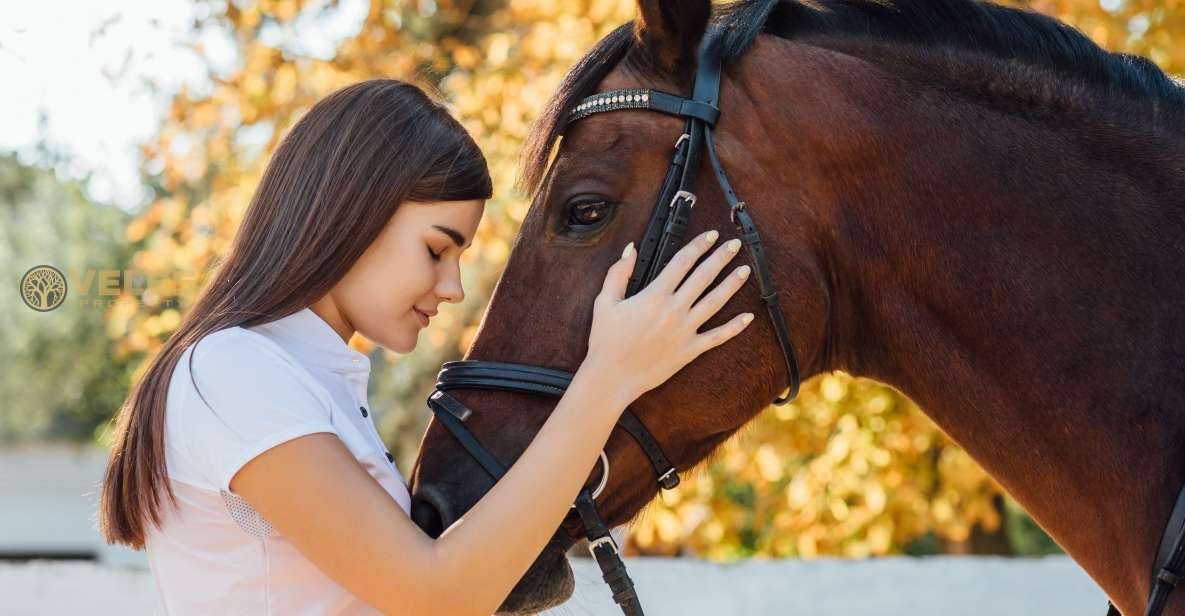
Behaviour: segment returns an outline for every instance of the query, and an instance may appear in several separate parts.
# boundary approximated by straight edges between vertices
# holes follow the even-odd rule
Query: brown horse
[[[887,382],[912,398],[982,465],[1101,586],[1125,614],[1139,614],[1147,597],[1154,552],[1185,473],[1185,99],[1185,91],[1145,59],[1106,53],[1076,31],[1042,15],[962,0],[816,0],[809,2],[743,2],[724,8],[714,20],[726,30],[726,64],[716,141],[724,167],[757,221],[804,377],[837,369]],[[585,354],[594,295],[625,242],[641,237],[683,120],[640,110],[600,114],[572,125],[548,170],[549,150],[572,103],[597,91],[636,86],[688,94],[697,43],[709,23],[709,0],[642,0],[638,20],[611,33],[573,69],[534,132],[523,175],[537,195],[467,358],[516,362],[575,371]],[[706,354],[632,406],[680,470],[695,466],[787,386],[781,355],[754,288],[742,291],[708,328],[743,310],[759,317],[737,340]],[[458,518],[490,487],[490,480],[437,422],[432,422],[413,473],[414,519],[434,536]],[[550,412],[554,399],[504,392],[454,391],[475,412],[467,427],[506,464],[517,458]],[[612,525],[625,523],[656,495],[654,472],[635,441],[618,429],[605,448],[614,469],[598,507]],[[581,533],[576,519],[566,522],[503,606],[507,612],[537,611],[566,599],[574,584],[563,554]],[[715,227],[731,238],[727,208],[710,172],[701,171],[689,237]],[[1166,614],[1185,614],[1185,592],[1179,591]]]

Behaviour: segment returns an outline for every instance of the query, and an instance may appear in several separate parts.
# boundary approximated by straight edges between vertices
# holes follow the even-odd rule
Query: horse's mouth
[[[537,613],[558,605],[568,600],[574,592],[574,575],[566,557],[566,544],[571,542],[561,539],[562,533],[558,533],[545,547],[496,612],[500,616],[523,616]]]

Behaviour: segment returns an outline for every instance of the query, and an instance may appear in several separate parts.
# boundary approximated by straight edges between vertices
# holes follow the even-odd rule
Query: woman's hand
[[[695,263],[718,240],[718,232],[710,231],[697,237],[679,251],[652,282],[630,298],[624,299],[625,290],[636,260],[636,252],[632,243],[626,247],[621,259],[609,268],[601,293],[596,297],[587,357],[582,367],[610,372],[611,382],[624,388],[629,402],[661,384],[702,353],[723,343],[740,333],[754,319],[751,313],[740,314],[724,324],[702,333],[697,330],[722,308],[748,278],[751,269],[746,265],[739,267],[703,298],[696,301],[737,253],[741,244],[739,239],[729,240],[687,276]]]

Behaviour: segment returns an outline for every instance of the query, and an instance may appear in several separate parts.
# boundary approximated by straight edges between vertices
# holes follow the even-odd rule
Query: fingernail
[[[738,252],[741,245],[741,241],[735,238],[726,243],[726,249],[730,252],[734,253]]]
[[[747,325],[753,320],[754,316],[752,313],[744,313],[741,317],[742,324]]]
[[[622,254],[622,260],[629,258],[633,253],[633,249],[634,243],[630,242],[625,248]]]
[[[705,237],[709,243],[713,243],[717,240],[719,236],[719,232],[716,230],[711,230],[705,234]]]
[[[740,267],[736,270],[736,274],[740,279],[745,279],[750,275],[751,269],[749,265],[745,265]]]

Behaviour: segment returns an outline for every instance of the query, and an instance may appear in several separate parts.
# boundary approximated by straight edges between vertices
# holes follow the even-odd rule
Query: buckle
[[[658,478],[658,483],[662,489],[670,490],[676,487],[680,484],[680,478],[677,473],[676,468],[672,467]]]
[[[683,133],[677,140],[674,146],[674,150],[678,150],[683,143],[689,139],[690,139],[690,135],[687,133]]]
[[[619,549],[611,535],[606,535],[606,536],[590,541],[588,548],[590,554],[595,560],[597,557],[595,550],[602,545],[609,545],[611,548],[614,555],[620,555]]]
[[[679,190],[672,198],[668,206],[669,208],[673,208],[676,201],[682,199],[690,203],[690,208],[693,208],[697,200],[696,194],[683,190]]]
[[[591,493],[591,498],[595,499],[599,497],[606,487],[610,470],[609,462],[606,454],[603,449],[600,454],[599,459],[602,465],[602,474],[597,486]],[[575,509],[577,504],[573,503],[570,507],[570,509]]]
[[[738,211],[742,211],[746,209],[746,203],[743,201],[738,201],[730,210],[730,219],[733,224],[737,224],[736,215]]]

